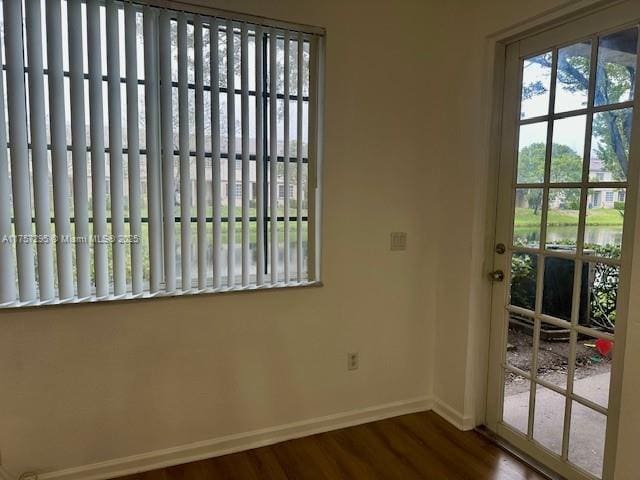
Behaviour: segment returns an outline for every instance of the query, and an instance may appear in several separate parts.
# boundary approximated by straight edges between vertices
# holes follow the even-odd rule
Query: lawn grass
[[[590,226],[622,226],[623,222],[623,217],[622,213],[614,209],[599,208],[597,209],[589,209],[587,212],[587,221]],[[549,210],[547,222],[549,226],[570,226],[578,224],[579,211],[575,210]],[[540,211],[535,215],[532,210],[525,208],[516,208],[515,217],[515,227],[536,227],[540,225],[541,217]]]

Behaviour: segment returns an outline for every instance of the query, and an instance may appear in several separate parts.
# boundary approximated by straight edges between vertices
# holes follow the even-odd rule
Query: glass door
[[[624,343],[624,289],[632,244],[636,186],[638,173],[634,151],[636,141],[636,77],[638,61],[638,26],[621,12],[595,13],[574,23],[507,46],[502,141],[493,298],[491,359],[488,401],[488,425],[502,437],[569,479],[609,478],[617,418],[617,381],[613,381],[622,359],[618,352]]]

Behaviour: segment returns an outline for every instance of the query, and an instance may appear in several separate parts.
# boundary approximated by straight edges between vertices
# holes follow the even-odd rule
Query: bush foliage
[[[619,267],[605,263],[591,262],[589,270],[589,283],[590,287],[588,303],[589,307],[589,319],[591,326],[607,331],[613,331],[615,327],[617,295],[619,279]],[[529,254],[514,254],[512,258],[511,289],[511,304],[531,310],[535,310],[536,281],[537,271],[536,257]],[[585,245],[585,249],[591,251],[594,256],[605,258],[620,258],[621,248],[617,245]]]

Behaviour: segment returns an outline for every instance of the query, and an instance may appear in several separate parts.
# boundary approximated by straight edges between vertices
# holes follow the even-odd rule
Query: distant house
[[[205,193],[207,205],[212,205],[213,201],[213,174],[211,154],[207,147],[211,145],[211,139],[210,135],[205,135]],[[249,142],[250,161],[249,166],[249,200],[254,207],[257,196],[255,150],[256,138],[250,137]],[[289,199],[294,209],[297,198],[297,163],[295,162],[297,154],[295,143],[291,144],[290,155],[292,161],[290,165],[289,190]],[[191,204],[195,209],[197,205],[197,173],[195,151],[195,136],[191,137],[190,166]],[[229,171],[226,156],[220,161],[220,194],[222,205],[227,205],[229,196]],[[242,161],[237,156],[235,175],[235,203],[238,208],[242,205]],[[278,165],[277,192],[278,201],[282,206],[285,199],[284,164],[281,158]],[[141,194],[146,198],[148,186],[146,160],[146,151],[141,153],[140,184]],[[174,197],[175,205],[180,205],[180,189],[179,156],[175,155]],[[108,199],[111,191],[110,170],[107,163],[105,171],[105,185]],[[73,196],[73,165],[69,161],[68,168],[70,192]],[[306,185],[307,181],[306,174],[303,174],[302,203],[306,206],[307,198]],[[221,136],[220,146],[223,152],[228,151],[228,142],[226,136]],[[265,171],[265,195],[269,195],[268,191],[270,187],[269,173]],[[236,150],[238,156],[241,152],[242,137],[236,137]],[[87,187],[90,197],[92,188],[91,175],[91,169],[87,176]],[[125,196],[128,192],[128,178],[125,170],[123,185]],[[279,158],[284,150],[283,141],[278,141]],[[307,145],[304,141],[302,148],[306,160]],[[124,152],[124,160],[126,165],[127,154]],[[129,203],[126,197],[125,206]]]
[[[590,188],[588,192],[587,203],[587,209],[603,208],[612,209],[621,203],[625,202],[626,196],[626,189],[614,188],[608,186],[604,186],[601,188]],[[553,195],[550,195],[549,202],[549,208],[556,209],[577,210],[579,199],[578,189],[574,188],[552,188]],[[590,172],[589,170],[590,181],[594,183],[616,182],[616,180],[601,160],[593,156],[590,161]],[[540,209],[542,202],[542,195],[535,193],[538,189],[517,189],[516,194],[515,204],[517,208],[532,208],[537,203]]]
[[[591,209],[596,208],[614,208],[617,202],[624,202],[626,197],[626,192],[624,189],[610,188],[590,188],[587,202],[587,208]],[[613,178],[612,174],[606,167],[603,161],[596,157],[592,157],[590,161],[590,170],[589,174],[591,182],[613,182],[617,180]]]

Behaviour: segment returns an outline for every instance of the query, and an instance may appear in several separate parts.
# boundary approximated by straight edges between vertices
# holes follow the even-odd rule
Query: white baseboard
[[[184,445],[67,469],[48,472],[39,472],[38,480],[101,480],[190,462],[263,446],[327,431],[338,429],[411,413],[430,410],[435,406],[432,397],[420,397],[377,406],[310,419],[279,426],[222,437]],[[5,477],[0,469],[0,480],[13,480],[10,475]],[[459,426],[443,413],[437,412],[456,426]]]
[[[439,415],[460,430],[465,431],[471,430],[476,427],[473,417],[465,415],[438,399],[434,399],[433,411]]]

